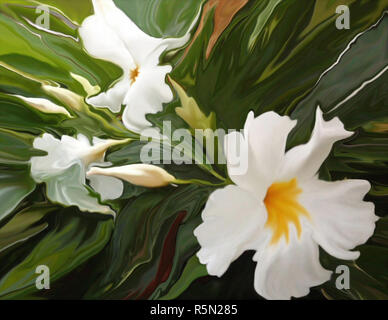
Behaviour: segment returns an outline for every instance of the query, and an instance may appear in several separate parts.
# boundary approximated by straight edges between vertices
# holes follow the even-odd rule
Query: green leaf
[[[288,112],[313,89],[322,73],[332,65],[354,37],[374,24],[388,7],[385,0],[369,1],[348,0],[341,3],[349,5],[352,23],[350,30],[337,30],[335,24],[337,2],[327,2],[319,0],[290,0],[281,2],[275,7],[275,1],[250,1],[238,12],[218,40],[208,58],[206,56],[209,40],[214,30],[215,17],[212,11],[203,16],[203,24],[188,51],[178,58],[178,64],[170,76],[187,89],[188,95],[194,98],[206,114],[215,111],[219,127],[230,128],[242,128],[249,110],[254,110],[257,115],[270,110],[283,114]],[[252,31],[257,33],[252,41]]]
[[[84,18],[92,14],[93,12],[91,1],[65,0],[46,0],[42,1],[28,0],[3,0],[6,4],[6,6],[24,13],[23,9],[31,13],[27,17],[32,19],[34,22],[42,13],[36,12],[37,7],[41,5],[49,6],[50,12],[50,30],[58,31],[55,27],[61,23],[66,24],[69,29],[69,25],[76,27],[77,24],[81,24]],[[58,14],[62,15],[58,19]]]
[[[47,154],[43,151],[37,150],[32,147],[33,137],[26,134],[19,134],[11,131],[5,130],[0,128],[0,164],[28,164],[31,157],[36,156],[43,156]]]
[[[56,219],[52,222],[46,235],[39,241],[28,255],[11,270],[0,279],[0,295],[1,299],[22,298],[30,297],[39,293],[35,285],[35,281],[38,275],[35,272],[37,266],[42,265],[46,265],[50,271],[51,288],[55,290],[56,286],[55,281],[62,277],[98,253],[105,245],[109,239],[113,228],[113,222],[111,219],[107,220],[97,220],[91,217],[88,218],[81,216],[81,213],[73,208],[68,208],[58,212]]]
[[[0,251],[7,249],[16,244],[27,241],[32,237],[38,234],[44,230],[48,227],[48,223],[42,220],[47,214],[57,209],[57,207],[51,205],[47,205],[43,203],[29,207],[19,212],[6,224],[0,229]]]
[[[171,78],[169,79],[177,93],[180,99],[182,106],[175,108],[176,113],[193,129],[200,129],[204,130],[209,129],[215,130],[215,114],[211,113],[208,117],[203,113],[196,102],[193,98],[188,96],[182,87],[176,82]]]
[[[304,142],[309,131],[297,132],[299,128],[309,126],[313,123],[316,107],[319,105],[329,118],[337,116],[345,123],[346,128],[353,130],[366,125],[373,121],[383,120],[386,116],[383,106],[387,99],[385,94],[378,94],[386,87],[388,74],[387,70],[388,66],[388,54],[386,50],[386,42],[380,39],[388,39],[388,15],[385,16],[373,27],[359,35],[356,40],[350,44],[347,50],[342,53],[341,59],[322,75],[320,80],[315,87],[295,108],[292,114],[292,118],[297,118],[299,123],[292,136],[293,144]]]
[[[59,132],[65,134],[66,130],[62,129],[59,124],[62,118],[55,115],[49,114],[45,114],[27,107],[19,102],[13,101],[8,97],[0,93],[0,127],[8,129],[26,132],[37,135],[46,131],[58,133]],[[67,133],[71,133],[68,130]]]
[[[374,242],[383,246],[388,247],[388,217],[384,217],[386,218],[381,218],[377,223],[375,232],[373,238],[372,238]]]
[[[180,294],[184,292],[192,282],[198,278],[208,275],[207,271],[206,266],[201,264],[198,259],[197,256],[193,256],[187,263],[180,277],[174,285],[172,286],[167,295],[159,298],[161,300],[171,300],[177,298]]]
[[[13,170],[9,168],[7,169],[0,168],[0,221],[13,211],[22,200],[35,189],[35,182],[31,178],[28,171],[22,170]]]
[[[189,1],[171,0],[159,0],[137,1],[115,0],[116,5],[121,9],[145,32],[155,37],[180,37],[184,35],[199,11],[200,7],[204,0],[193,0]]]
[[[388,281],[388,273],[386,268],[388,261],[388,248],[378,247],[376,246],[366,245],[359,248],[361,253],[360,258],[356,261],[344,261],[325,256],[323,258],[323,266],[332,270],[334,270],[340,265],[348,266],[350,271],[350,288],[341,290],[336,288],[335,281],[340,274],[333,273],[331,281],[323,286],[323,292],[327,297],[337,299],[377,300],[384,300],[388,299],[388,289],[387,285]]]
[[[4,64],[12,68],[17,70],[19,74],[38,82],[43,82],[54,81],[63,85],[75,93],[84,94],[85,92],[80,83],[73,78],[70,73],[76,74],[85,78],[93,85],[97,84],[104,90],[116,79],[121,76],[122,70],[117,66],[105,61],[94,59],[86,53],[81,44],[76,38],[69,36],[68,32],[74,32],[74,29],[66,30],[62,36],[50,33],[36,28],[22,19],[16,17],[25,16],[17,11],[24,7],[16,6],[11,6],[11,11],[15,16],[13,19],[5,14],[0,14],[0,39],[4,45],[0,48],[0,61]],[[30,95],[37,96],[42,94],[41,90],[33,91],[29,88],[25,87],[26,92],[30,92]],[[23,8],[35,12],[35,7]],[[16,93],[14,89],[9,88],[7,92]],[[64,17],[59,12],[58,17]]]

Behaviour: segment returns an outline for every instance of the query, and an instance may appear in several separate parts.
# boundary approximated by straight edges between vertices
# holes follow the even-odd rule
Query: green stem
[[[207,171],[213,175],[213,176],[222,181],[224,181],[224,183],[227,182],[227,179],[219,174],[213,169]]]
[[[194,179],[186,180],[177,179],[171,182],[171,183],[180,185],[191,184],[207,185],[208,186],[218,187],[227,185],[228,184],[224,182],[219,184],[215,184],[210,182],[198,179]]]

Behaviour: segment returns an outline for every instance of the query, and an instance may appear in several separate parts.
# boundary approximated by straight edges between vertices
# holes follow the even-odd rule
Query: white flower
[[[352,133],[345,130],[341,121],[337,118],[325,122],[322,113],[318,107],[314,129],[309,142],[295,147],[285,153],[286,140],[288,135],[297,122],[286,116],[280,116],[273,112],[267,112],[256,118],[250,112],[246,122],[244,135],[236,132],[226,136],[225,145],[227,159],[233,158],[227,148],[229,140],[236,137],[243,142],[247,138],[249,163],[248,170],[244,175],[229,175],[236,185],[231,185],[212,193],[202,214],[203,223],[194,232],[201,246],[198,256],[201,262],[207,265],[208,274],[220,276],[227,270],[230,264],[246,250],[255,250],[254,260],[257,264],[255,274],[254,287],[259,294],[268,299],[286,299],[308,295],[310,287],[317,286],[329,280],[331,272],[322,268],[319,261],[319,246],[337,258],[351,260],[358,258],[359,252],[349,250],[366,242],[373,233],[377,218],[374,214],[374,204],[362,200],[370,188],[370,183],[364,180],[348,180],[329,182],[318,179],[317,172],[336,141],[349,137]]]
[[[171,175],[166,171],[158,166],[147,164],[132,164],[130,165],[122,166],[118,167],[106,168],[92,167],[87,173],[87,177],[96,176],[100,176],[115,177],[126,181],[130,183],[135,185],[142,186],[150,188],[156,188],[166,186],[175,181],[175,177]]]
[[[173,96],[172,91],[165,81],[166,74],[173,69],[168,65],[159,66],[159,57],[164,51],[173,49],[183,46],[190,38],[189,32],[181,38],[173,38],[163,39],[152,37],[143,32],[126,14],[116,7],[112,0],[93,0],[94,14],[85,19],[79,30],[85,48],[90,55],[115,63],[122,68],[124,72],[122,78],[109,90],[87,100],[91,104],[97,107],[107,107],[114,112],[119,112],[123,103],[126,107],[123,116],[123,122],[128,129],[137,132],[151,125],[144,115],[151,113],[155,113],[162,110],[162,104],[172,101]],[[191,30],[197,19],[189,29]]]
[[[105,152],[109,147],[126,142],[128,140],[105,140],[94,138],[92,146],[86,137],[80,134],[77,139],[69,136],[62,136],[61,140],[57,139],[46,132],[43,136],[35,139],[33,144],[34,148],[46,151],[48,154],[42,157],[31,157],[31,174],[35,181],[39,183],[45,182],[47,186],[46,190],[48,198],[52,201],[60,203],[68,206],[75,205],[79,207],[82,211],[97,212],[108,214],[115,214],[108,206],[100,205],[97,198],[90,195],[86,186],[86,172],[90,166],[96,163],[103,165],[110,165],[104,161]],[[121,181],[111,177],[97,176],[90,179],[90,183],[94,190],[100,194],[102,200],[118,198],[122,193],[123,189],[123,185]]]

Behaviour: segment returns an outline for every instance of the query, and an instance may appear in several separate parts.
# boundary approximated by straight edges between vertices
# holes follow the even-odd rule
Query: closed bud
[[[58,105],[54,103],[49,100],[41,98],[31,98],[18,95],[13,95],[16,97],[22,100],[30,106],[44,113],[55,114],[63,114],[69,117],[71,117],[70,113],[63,107]]]
[[[175,181],[175,177],[171,175],[165,170],[157,166],[148,164],[133,164],[124,166],[108,168],[102,168],[94,167],[89,170],[87,174],[88,176],[95,175],[101,175],[115,177],[123,180],[135,185],[151,188],[163,187]]]
[[[69,90],[64,88],[46,85],[42,86],[45,92],[56,98],[62,102],[67,106],[73,109],[74,110],[80,111],[82,108],[84,104],[83,98],[79,95]]]

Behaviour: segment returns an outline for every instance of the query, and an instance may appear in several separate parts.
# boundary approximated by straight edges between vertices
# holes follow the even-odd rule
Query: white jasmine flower
[[[232,155],[228,149],[228,139],[237,138],[243,142],[247,141],[249,162],[248,171],[243,175],[229,175],[235,184],[215,191],[210,197],[202,214],[203,222],[194,232],[201,246],[198,256],[201,262],[207,265],[208,274],[220,276],[227,270],[230,264],[246,250],[255,250],[254,260],[257,264],[255,274],[254,287],[259,294],[268,299],[286,299],[308,295],[310,287],[317,286],[329,280],[331,272],[321,267],[319,260],[319,246],[332,255],[340,259],[353,260],[359,258],[359,252],[351,250],[367,241],[374,231],[376,218],[374,211],[374,204],[362,200],[370,188],[369,182],[362,180],[347,180],[331,182],[319,180],[317,174],[320,167],[329,154],[333,144],[337,141],[351,136],[337,117],[329,121],[324,121],[322,113],[318,107],[315,125],[309,142],[295,147],[285,153],[286,139],[296,122],[285,116],[280,116],[273,112],[268,112],[254,118],[253,113],[249,114],[246,122],[244,135],[236,132],[226,136],[225,144],[228,166]]]
[[[138,132],[151,125],[144,115],[151,113],[155,113],[162,110],[162,104],[172,101],[173,95],[165,80],[166,76],[173,68],[168,65],[159,66],[159,57],[163,52],[183,46],[190,38],[190,31],[196,22],[196,18],[186,35],[180,38],[161,39],[150,36],[142,31],[126,14],[116,7],[112,0],[93,0],[94,14],[85,19],[79,30],[85,48],[90,55],[116,64],[123,69],[123,77],[109,90],[87,100],[91,104],[97,107],[107,107],[114,112],[119,112],[122,105],[126,106],[123,116],[124,125],[130,130]]]
[[[33,144],[34,148],[46,151],[48,154],[42,157],[31,157],[31,174],[35,181],[39,183],[45,182],[47,186],[46,190],[48,198],[52,201],[60,203],[68,206],[75,205],[79,207],[81,211],[98,212],[108,214],[115,214],[108,206],[100,205],[97,198],[91,196],[86,187],[86,172],[90,166],[96,163],[103,165],[110,165],[104,161],[105,152],[109,147],[126,142],[128,140],[105,140],[94,138],[92,146],[86,137],[80,134],[77,138],[66,136],[62,136],[61,140],[57,139],[46,132],[43,136],[35,139]],[[123,185],[121,181],[115,178],[98,176],[92,178],[90,184],[101,196],[102,200],[118,198],[122,193],[123,189]]]

